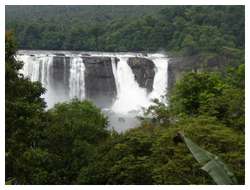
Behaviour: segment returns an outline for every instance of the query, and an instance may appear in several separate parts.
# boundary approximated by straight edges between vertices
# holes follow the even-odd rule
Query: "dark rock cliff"
[[[223,55],[217,56],[213,56],[195,55],[197,56],[179,57],[171,57],[168,62],[169,63],[168,68],[168,89],[171,90],[176,82],[177,81],[186,73],[189,72],[214,71],[226,72],[226,67],[230,65],[234,66],[233,62],[234,58],[230,56]]]
[[[128,63],[132,70],[135,76],[135,79],[138,83],[140,87],[148,89],[147,90],[147,92],[151,92],[153,89],[153,84],[155,73],[154,69],[155,67],[154,63],[150,60],[145,58],[133,57],[132,57],[128,59]]]
[[[94,100],[97,105],[104,107],[110,105],[113,101],[116,96],[116,86],[115,81],[112,70],[111,59],[110,57],[95,57],[87,56],[82,58],[85,65],[85,87],[86,97],[92,100]]]
[[[62,56],[54,56],[53,58],[53,62],[52,67],[49,74],[52,79],[51,81],[50,79],[51,86],[56,90],[64,90],[63,94],[67,94],[69,89],[69,79],[68,81],[70,74],[70,57]]]

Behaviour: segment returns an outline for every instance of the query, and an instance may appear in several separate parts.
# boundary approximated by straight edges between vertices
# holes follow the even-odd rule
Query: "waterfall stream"
[[[153,91],[149,94],[149,98],[151,99],[155,99],[156,98],[161,100],[166,101],[165,98],[161,98],[166,94],[166,89],[168,81],[168,77],[167,79],[168,73],[168,59],[159,54],[159,55],[154,57],[150,57],[150,58],[154,63],[156,68],[155,69],[156,71],[154,79],[153,87]]]
[[[147,94],[146,89],[142,88],[141,89],[135,79],[134,75],[131,68],[129,67],[128,62],[128,58],[119,56],[118,59],[120,60],[117,65],[117,72],[116,70],[117,76],[117,81],[118,85],[117,94],[117,99],[111,109],[115,112],[125,114],[131,111],[139,110],[142,106],[148,106],[150,102],[148,98],[147,99]]]
[[[85,66],[81,58],[79,57],[74,57],[72,58],[71,59],[70,66],[70,70],[69,87],[69,95],[70,99],[75,98],[77,98],[81,100],[85,99],[85,81],[84,77],[85,71]]]
[[[168,79],[168,58],[163,54],[149,54],[145,56],[141,54],[133,53],[115,53],[93,52],[86,52],[92,57],[111,57],[111,67],[110,67],[115,85],[116,93],[115,91],[116,96],[113,101],[112,105],[108,108],[102,108],[109,110],[109,113],[116,113],[115,115],[110,114],[109,118],[113,127],[115,127],[120,124],[118,131],[125,130],[122,128],[129,128],[134,126],[136,122],[135,116],[141,113],[141,107],[148,107],[151,103],[152,99],[156,98],[166,102],[166,99],[161,97],[166,94],[167,83]],[[63,52],[64,56],[58,56],[61,61],[62,67],[59,60],[59,67],[58,64],[58,60],[56,67],[54,59],[57,55],[56,52],[51,51],[41,52],[31,51],[33,52],[24,51],[16,55],[16,59],[24,62],[24,66],[20,72],[26,77],[28,77],[33,81],[40,81],[47,91],[43,96],[49,108],[53,107],[55,103],[69,100],[75,98],[82,100],[86,99],[86,84],[85,82],[87,69],[85,63],[82,58],[82,54],[67,52]],[[128,63],[128,57],[142,57],[151,60],[154,64],[155,73],[153,83],[153,89],[149,94],[146,88],[140,87],[136,80],[132,69]],[[125,118],[127,122],[125,122],[120,118]]]

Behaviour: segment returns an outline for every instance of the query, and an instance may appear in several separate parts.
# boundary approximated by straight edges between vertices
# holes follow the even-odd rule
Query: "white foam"
[[[81,57],[73,57],[69,60],[71,60],[70,64],[70,68],[69,87],[70,91],[69,94],[71,99],[73,98],[77,98],[81,100],[83,100],[85,97],[85,65]]]
[[[135,79],[134,75],[127,61],[128,59],[127,57],[119,56],[118,59],[120,60],[117,65],[117,72],[116,70],[118,88],[117,91],[117,99],[112,107],[112,111],[119,113],[127,113],[130,111],[137,110],[141,108],[143,106],[148,106],[150,102],[148,98],[147,99],[147,94],[146,89],[142,88],[141,89]]]

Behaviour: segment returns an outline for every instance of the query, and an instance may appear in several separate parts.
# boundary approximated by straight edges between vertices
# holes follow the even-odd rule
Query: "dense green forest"
[[[109,6],[93,7],[99,14],[85,6],[78,7],[74,6],[67,7],[60,6],[55,9],[43,5],[41,9],[34,6],[6,6],[6,29],[13,32],[6,32],[5,45],[5,131],[6,138],[5,175],[7,184],[215,184],[214,180],[205,172],[201,168],[183,142],[177,142],[175,136],[181,131],[201,147],[221,158],[235,175],[238,184],[245,184],[245,76],[244,47],[245,41],[244,6],[139,6],[132,9],[128,6],[120,13],[121,8]],[[224,72],[194,72],[186,73],[166,96],[168,100],[168,105],[155,100],[153,105],[145,109],[138,127],[121,133],[107,129],[109,120],[92,102],[74,99],[69,102],[59,103],[47,111],[45,102],[41,95],[46,91],[39,82],[32,82],[18,72],[22,67],[22,63],[15,60],[15,53],[19,48],[32,49],[53,49],[123,51],[153,51],[164,50],[189,55],[202,53],[223,54],[225,49],[236,53],[241,56],[234,60],[234,67],[228,66]]]
[[[190,55],[202,52],[214,52],[218,53],[226,47],[244,49],[244,27],[245,19],[244,6],[6,6],[6,29],[14,32],[20,49],[43,49],[70,50],[101,51],[175,51],[184,53]]]
[[[174,137],[179,131],[183,131],[203,148],[218,155],[233,171],[239,184],[244,184],[245,153],[244,130],[244,64],[239,64],[237,68],[230,68],[226,76],[219,73],[187,73],[176,85],[169,97],[169,106],[155,100],[155,104],[146,110],[139,127],[120,134],[107,129],[108,120],[92,102],[73,100],[71,102],[58,104],[53,108],[47,111],[45,109],[45,101],[39,96],[46,91],[39,82],[33,82],[19,74],[18,70],[22,67],[22,63],[15,61],[14,56],[16,50],[11,34],[7,34],[6,39],[6,165],[6,182],[13,184],[215,184],[209,175],[200,169],[201,166],[197,163],[184,144],[175,142]]]

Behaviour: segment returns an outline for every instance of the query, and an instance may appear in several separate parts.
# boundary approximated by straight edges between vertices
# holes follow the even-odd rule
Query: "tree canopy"
[[[190,55],[196,54],[202,52],[210,52],[219,53],[225,47],[244,49],[245,39],[244,40],[245,30],[245,19],[244,6],[6,6],[6,30],[10,30],[14,32],[20,48],[24,49],[69,50],[98,51],[157,51],[161,50],[182,52],[183,54]]]
[[[6,30],[13,31],[5,33],[5,134],[6,184],[216,184],[213,180],[200,166],[184,144],[175,139],[178,132],[185,132],[185,136],[191,139],[204,149],[218,156],[233,172],[239,184],[245,184],[245,66],[244,62],[245,26],[245,14],[244,6],[6,6]],[[231,56],[233,67],[228,67],[222,72],[196,71],[185,73],[166,96],[168,100],[168,104],[163,103],[156,99],[153,105],[144,109],[144,115],[139,118],[140,122],[139,126],[122,133],[118,133],[107,128],[109,120],[91,101],[80,101],[76,99],[58,104],[47,111],[45,102],[41,95],[46,91],[39,82],[32,82],[19,72],[24,63],[15,60],[17,48],[22,49],[39,49],[99,51],[157,51],[162,50],[189,56],[199,54]]]
[[[154,105],[146,109],[138,127],[123,133],[107,130],[108,119],[103,114],[94,104],[88,101],[81,101],[74,99],[68,102],[60,103],[49,110],[45,110],[46,105],[41,96],[45,91],[39,82],[32,82],[17,71],[22,68],[22,64],[14,59],[16,48],[15,41],[10,33],[6,33],[6,68],[6,102],[5,106],[6,114],[6,184],[17,184],[215,184],[212,178],[205,172],[200,167],[183,143],[178,143],[175,139],[176,134],[181,131],[200,146],[210,152],[220,157],[232,170],[239,184],[245,184],[245,169],[244,99],[244,64],[239,63],[237,68],[229,68],[226,74],[220,73],[194,72],[186,74],[176,85],[169,95],[169,106],[154,99]]]

